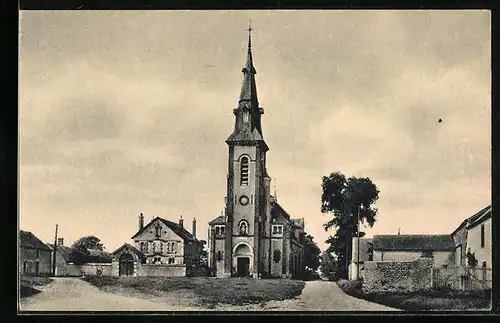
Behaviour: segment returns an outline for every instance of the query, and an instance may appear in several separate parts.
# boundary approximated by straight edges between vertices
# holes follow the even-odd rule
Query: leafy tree
[[[90,254],[88,250],[84,247],[81,245],[77,245],[77,246],[72,248],[68,257],[69,262],[79,265],[89,262]]]
[[[103,245],[100,240],[100,239],[94,236],[85,236],[76,241],[72,246],[72,248],[82,247],[86,249],[91,249],[103,251]]]
[[[360,224],[365,223],[371,228],[376,221],[377,209],[371,206],[379,199],[379,191],[374,183],[368,178],[359,178],[353,177],[347,178],[339,172],[335,172],[327,176],[323,176],[322,183],[321,212],[331,214],[333,218],[324,224],[325,232],[332,228],[336,229],[335,235],[329,237],[326,241],[330,245],[327,251],[335,253],[339,265],[341,265],[339,274],[343,277],[347,277],[347,266],[351,259],[352,255],[351,245],[352,237],[356,236],[358,231],[358,225],[357,216],[359,211]],[[366,233],[360,231],[360,238]]]
[[[313,237],[311,235],[307,234],[305,235],[304,250],[304,263],[306,267],[312,271],[316,271],[318,268],[320,264],[320,257],[321,251],[317,244],[313,241]]]
[[[320,270],[322,274],[325,277],[329,277],[330,272],[336,272],[337,268],[337,263],[332,253],[328,251],[323,251],[321,255],[320,266]]]

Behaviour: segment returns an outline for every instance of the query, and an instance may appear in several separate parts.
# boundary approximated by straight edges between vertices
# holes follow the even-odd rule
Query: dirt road
[[[149,299],[137,297],[104,292],[100,290],[96,287],[78,278],[54,278],[53,282],[40,288],[42,292],[36,295],[21,300],[20,307],[20,311],[183,311],[200,310],[197,308],[193,308],[168,304],[164,302],[157,302]]]
[[[139,297],[101,291],[96,287],[78,278],[55,278],[51,284],[42,287],[42,293],[21,300],[20,309],[32,311],[215,311],[322,311],[389,311],[396,310],[391,308],[359,299],[346,295],[334,282],[322,281],[313,281],[307,282],[302,294],[296,299],[281,301],[273,301],[262,304],[249,305],[245,306],[220,305],[213,309],[186,306],[172,300],[168,300],[146,295]]]

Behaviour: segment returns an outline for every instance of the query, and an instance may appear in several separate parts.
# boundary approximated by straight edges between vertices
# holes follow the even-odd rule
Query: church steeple
[[[257,92],[256,88],[255,77],[256,71],[253,65],[253,61],[251,47],[251,32],[253,29],[249,25],[249,34],[248,43],[247,58],[245,66],[242,70],[244,77],[243,83],[241,88],[240,99],[239,101],[246,101],[254,103],[258,106]]]
[[[268,149],[264,142],[261,123],[261,115],[265,112],[259,106],[255,76],[256,70],[253,64],[253,60],[251,42],[251,31],[253,30],[249,24],[248,33],[249,31],[248,40],[247,58],[245,66],[242,70],[243,76],[243,81],[237,108],[233,110],[235,117],[235,126],[233,132],[226,142],[229,144],[232,143],[251,143],[260,142],[264,145],[266,150]]]

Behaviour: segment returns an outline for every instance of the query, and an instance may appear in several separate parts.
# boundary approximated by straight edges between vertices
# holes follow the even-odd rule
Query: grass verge
[[[232,278],[189,277],[109,277],[85,276],[84,280],[104,290],[123,291],[127,292],[134,291],[149,295],[180,298],[184,297],[189,299],[189,303],[205,306],[212,307],[218,304],[245,305],[265,302],[273,300],[282,300],[291,299],[301,294],[305,284],[303,281],[284,279],[266,279]]]
[[[26,276],[21,276],[20,289],[20,294],[21,298],[22,298],[34,295],[40,293],[40,291],[36,287],[42,286],[50,283],[54,280],[48,277]]]
[[[368,293],[362,290],[362,283],[359,281],[350,281],[342,280],[337,282],[338,286],[348,295],[376,303],[407,311],[421,311],[454,310],[460,311],[469,310],[486,310],[490,308],[491,304],[491,290],[481,291],[469,291],[465,292],[459,291],[437,291],[433,290],[429,291],[407,292],[397,291],[372,292]]]

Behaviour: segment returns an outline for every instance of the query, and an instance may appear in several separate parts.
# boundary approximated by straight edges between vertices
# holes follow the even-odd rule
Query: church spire
[[[265,146],[265,150],[269,150],[264,141],[263,136],[261,122],[261,116],[265,111],[259,107],[259,103],[257,97],[257,91],[255,77],[256,71],[253,64],[252,47],[252,43],[251,32],[254,30],[249,23],[248,32],[248,40],[247,57],[245,66],[242,70],[243,76],[243,81],[237,108],[233,110],[235,117],[235,125],[234,130],[226,142],[229,144],[234,144],[240,142],[260,142]]]
[[[253,60],[251,48],[251,33],[253,29],[249,23],[248,33],[249,33],[248,37],[248,41],[247,58],[245,66],[242,70],[244,77],[240,95],[240,101],[250,101],[255,104],[258,105],[255,77],[256,71],[253,65]]]

